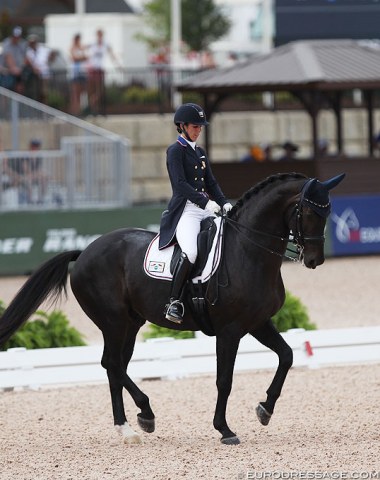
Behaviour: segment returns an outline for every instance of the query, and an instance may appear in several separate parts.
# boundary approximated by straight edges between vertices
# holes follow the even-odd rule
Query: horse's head
[[[313,269],[324,262],[324,242],[325,238],[324,233],[326,222],[331,210],[329,194],[330,190],[339,184],[345,176],[345,174],[341,174],[328,180],[321,182],[315,178],[307,180],[304,184],[295,207],[294,214],[291,219],[290,227],[294,235],[294,243],[296,244],[300,254],[300,258],[305,266]]]

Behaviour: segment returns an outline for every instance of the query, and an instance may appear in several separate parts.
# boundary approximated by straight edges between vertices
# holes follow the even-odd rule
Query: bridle
[[[289,238],[296,247],[296,252],[288,248],[286,249],[292,252],[297,254],[297,258],[290,257],[295,261],[302,261],[303,257],[303,253],[305,246],[306,242],[316,242],[325,243],[325,235],[305,235],[303,225],[303,209],[305,202],[300,202],[295,205],[292,215],[296,215],[296,228],[294,233],[291,231]],[[286,258],[291,258],[285,254]]]
[[[323,244],[325,240],[325,235],[307,235],[304,230],[303,217],[305,206],[313,210],[313,212],[323,218],[327,218],[330,212],[331,207],[328,195],[328,191],[335,186],[344,178],[344,173],[322,184],[323,190],[313,194],[313,187],[317,181],[315,178],[308,179],[304,184],[300,193],[295,198],[293,208],[288,218],[289,235],[285,237],[255,229],[246,226],[231,218],[229,213],[223,213],[222,218],[222,222],[225,226],[225,232],[227,225],[232,228],[249,242],[259,248],[271,254],[297,262],[302,262],[304,258],[304,250],[307,242],[317,242]],[[229,277],[227,267],[224,261],[225,279],[221,284],[219,278],[222,275],[220,266],[214,276],[215,288],[214,298],[212,300],[208,298],[208,292],[211,282],[208,284],[205,295],[208,299],[211,305],[215,305],[219,297],[219,287],[227,287],[229,284]],[[277,251],[264,245],[256,240],[257,235],[264,237],[276,239],[283,243],[281,251]],[[225,243],[222,239],[221,230],[217,239],[221,244],[222,251]],[[295,232],[291,229],[291,224],[294,217]],[[289,247],[290,240],[294,244],[295,250]],[[291,208],[292,201],[288,207]],[[327,201],[322,203],[325,198]]]
[[[300,199],[298,203],[296,203],[293,213],[296,215],[296,231],[293,242],[303,248],[304,248],[306,242],[320,242],[324,243],[325,239],[325,235],[315,235],[313,236],[304,234],[303,225],[303,208],[306,204],[319,215],[321,214],[317,212],[324,211],[323,215],[327,217],[330,211],[330,202],[324,203],[326,204],[321,204],[311,199],[306,196],[309,187],[314,180],[315,179],[309,179],[304,185],[301,191]]]
[[[284,237],[248,227],[239,223],[225,214],[222,216],[225,222],[237,232],[243,236],[251,243],[267,252],[278,256],[283,257],[295,262],[301,262],[303,258],[303,253],[306,242],[317,242],[324,243],[325,239],[325,235],[305,235],[303,223],[303,211],[305,204],[312,209],[326,209],[326,218],[330,208],[330,201],[326,204],[319,204],[311,199],[307,198],[306,194],[309,186],[314,179],[309,179],[304,185],[301,191],[300,198],[295,204],[289,219],[289,223],[295,215],[295,229],[294,233],[290,228],[290,233],[288,237]],[[279,252],[263,245],[254,238],[255,234],[279,240],[286,243],[286,248],[284,253]],[[289,242],[292,242],[296,249],[289,248]],[[248,233],[253,234],[252,237],[245,233],[242,228]]]
[[[324,243],[325,239],[325,235],[305,235],[303,224],[303,211],[305,204],[316,211],[316,208],[322,209],[323,213],[327,217],[330,207],[330,202],[324,206],[306,197],[307,190],[313,179],[309,179],[304,185],[301,191],[299,200],[295,203],[292,211],[290,215],[288,224],[291,223],[291,219],[295,216],[295,233],[290,228],[290,233],[288,237],[284,237],[248,227],[231,218],[228,213],[223,213],[221,216],[222,225],[228,226],[232,228],[249,242],[254,245],[269,253],[292,261],[301,263],[303,260],[303,254],[306,242],[319,242]],[[257,235],[278,240],[286,244],[284,252],[272,249],[264,245],[255,239]],[[219,287],[225,287],[229,285],[228,272],[226,270],[226,278],[223,284],[221,284],[219,278],[221,274],[219,267],[214,277],[216,284],[216,292],[213,300],[209,300],[212,305],[215,305],[218,299]],[[217,243],[221,242],[223,250],[225,243],[222,239],[222,227],[218,236]],[[291,241],[295,247],[295,250],[288,245]],[[206,298],[208,294],[209,283],[206,290]]]

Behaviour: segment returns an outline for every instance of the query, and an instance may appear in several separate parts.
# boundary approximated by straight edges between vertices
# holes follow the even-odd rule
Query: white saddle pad
[[[171,281],[172,279],[172,275],[170,271],[170,264],[174,249],[174,245],[161,250],[158,249],[159,239],[159,234],[150,242],[145,255],[144,264],[144,270],[147,275],[153,278]],[[203,283],[209,280],[211,276],[215,273],[220,261],[223,230],[221,232],[221,217],[216,217],[214,221],[217,227],[217,231],[215,235],[206,265],[201,275],[192,279],[195,284],[200,280]]]

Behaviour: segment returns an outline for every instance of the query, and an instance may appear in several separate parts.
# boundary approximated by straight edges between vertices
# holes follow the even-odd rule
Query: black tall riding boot
[[[184,313],[184,305],[180,300],[183,288],[187,280],[193,265],[188,259],[185,253],[181,253],[181,255],[174,270],[170,298],[170,302],[166,309],[165,316],[167,320],[180,324],[182,321]]]

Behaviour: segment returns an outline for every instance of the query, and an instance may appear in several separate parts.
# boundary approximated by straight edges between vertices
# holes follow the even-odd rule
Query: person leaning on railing
[[[2,79],[1,86],[15,91],[21,94],[24,92],[23,75],[25,68],[26,42],[22,37],[22,31],[21,27],[17,26],[12,29],[12,34],[3,41],[3,52],[1,58]]]

